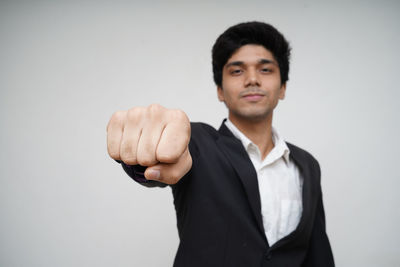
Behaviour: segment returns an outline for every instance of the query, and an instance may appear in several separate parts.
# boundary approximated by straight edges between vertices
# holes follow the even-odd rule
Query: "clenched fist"
[[[116,160],[120,160],[129,165],[135,165],[137,164],[148,167],[144,174],[146,179],[158,181],[169,184],[175,184],[189,171],[192,165],[192,159],[188,148],[191,132],[189,119],[183,111],[165,108],[157,104],[153,104],[147,107],[135,107],[127,111],[118,111],[113,114],[107,126],[107,146],[110,157]]]

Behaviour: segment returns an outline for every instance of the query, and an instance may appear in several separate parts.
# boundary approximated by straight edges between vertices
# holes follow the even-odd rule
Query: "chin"
[[[261,111],[255,112],[256,111],[248,112],[239,112],[235,114],[235,116],[240,118],[246,120],[254,122],[259,122],[268,119],[269,117],[272,113],[264,110],[265,111]]]

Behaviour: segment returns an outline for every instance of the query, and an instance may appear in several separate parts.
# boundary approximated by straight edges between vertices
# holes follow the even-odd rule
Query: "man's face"
[[[232,120],[239,120],[260,121],[272,117],[273,111],[279,100],[285,97],[286,84],[281,85],[280,70],[277,62],[271,52],[260,45],[255,45],[249,44],[241,47],[229,58],[223,69],[222,76],[222,87],[218,87],[218,98],[225,103],[229,110],[229,118]]]

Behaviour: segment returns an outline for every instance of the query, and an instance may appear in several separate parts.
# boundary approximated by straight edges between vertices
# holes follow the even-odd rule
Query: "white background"
[[[320,161],[328,231],[337,266],[387,267],[400,266],[399,226],[400,222],[398,158],[399,142],[399,85],[400,2],[394,1],[265,1],[142,1],[0,1],[0,266],[171,266],[178,244],[175,216],[170,189],[148,189],[135,184],[106,153],[106,124],[114,111],[155,102],[165,106],[184,109],[192,121],[204,121],[217,128],[227,113],[223,104],[218,102],[211,69],[211,48],[215,40],[227,27],[243,21],[258,20],[272,23],[287,37],[294,49],[286,99],[280,103],[273,123],[287,140],[308,150]]]

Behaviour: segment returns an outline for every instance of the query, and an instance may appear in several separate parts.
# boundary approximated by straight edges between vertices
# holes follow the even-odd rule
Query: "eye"
[[[260,72],[263,73],[270,73],[272,70],[268,68],[261,68]]]
[[[240,75],[243,71],[240,69],[234,69],[230,71],[230,74],[233,75]]]

